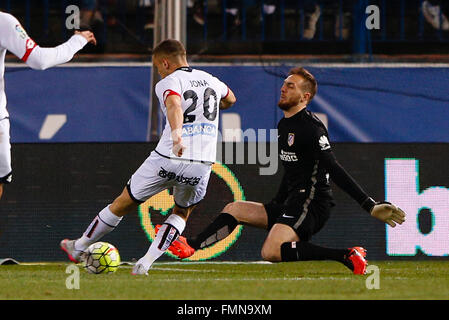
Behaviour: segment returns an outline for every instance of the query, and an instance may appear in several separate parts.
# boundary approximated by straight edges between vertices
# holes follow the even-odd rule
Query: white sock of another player
[[[112,231],[119,224],[123,217],[116,216],[115,214],[110,211],[109,205],[98,213],[84,233],[82,237],[78,239],[75,243],[75,249],[84,251],[92,244],[96,242],[100,239],[105,235]]]
[[[147,252],[138,262],[144,266],[147,271],[151,266],[168,248],[175,239],[184,231],[186,223],[184,219],[177,215],[171,214],[160,228],[155,238]]]

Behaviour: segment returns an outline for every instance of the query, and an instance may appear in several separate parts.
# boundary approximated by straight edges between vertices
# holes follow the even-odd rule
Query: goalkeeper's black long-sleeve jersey
[[[330,183],[330,179],[369,212],[375,203],[338,162],[331,148],[326,127],[315,115],[305,108],[291,117],[281,119],[278,124],[278,142],[279,156],[284,169],[284,175],[278,192],[273,201],[283,204],[291,194],[300,191],[310,200],[329,199],[333,201]]]

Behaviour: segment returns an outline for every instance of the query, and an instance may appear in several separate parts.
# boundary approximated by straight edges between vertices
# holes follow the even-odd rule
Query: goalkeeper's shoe
[[[75,249],[75,240],[74,240],[65,239],[60,242],[60,246],[63,251],[67,254],[70,261],[75,262],[73,263],[78,263],[82,262],[85,256],[85,252],[80,250]]]
[[[183,236],[178,236],[178,238],[172,242],[168,249],[171,253],[181,259],[183,259],[187,258],[191,256],[195,253],[195,249],[193,249],[189,244],[188,246],[187,239]],[[156,225],[155,229],[157,234],[161,225]]]
[[[360,247],[354,247],[352,248],[348,248],[349,252],[345,257],[344,261],[345,260],[344,264],[350,269],[352,270],[354,274],[358,275],[362,275],[366,273],[366,268],[368,264],[367,260],[365,259],[366,255],[366,251],[364,248]]]
[[[361,247],[360,247],[356,246],[358,247],[348,248],[350,249],[348,250],[353,249],[359,252],[363,257],[364,258],[366,258],[367,252],[367,250],[365,248]]]

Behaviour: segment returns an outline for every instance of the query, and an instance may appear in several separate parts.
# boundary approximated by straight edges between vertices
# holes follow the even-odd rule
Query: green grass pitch
[[[370,261],[370,265],[376,265],[379,269],[379,289],[367,289],[366,282],[374,283],[370,277],[374,275],[355,276],[341,264],[334,262],[304,262],[271,264],[257,263],[192,263],[188,262],[174,263],[156,263],[147,276],[132,276],[130,266],[121,266],[116,273],[95,275],[89,274],[81,267],[79,271],[79,289],[70,289],[66,287],[67,278],[75,274],[66,272],[67,267],[74,264],[62,263],[28,264],[0,266],[0,300],[7,300],[75,300],[91,299],[102,300],[133,300],[137,299],[154,300],[255,300],[362,299],[366,300],[377,299],[416,299],[447,300],[449,296],[449,262],[443,261]]]

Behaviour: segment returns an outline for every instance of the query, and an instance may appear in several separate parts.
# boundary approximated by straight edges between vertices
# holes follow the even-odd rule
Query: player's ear
[[[168,69],[169,67],[169,60],[165,58],[162,59],[162,63],[164,67],[164,68]]]
[[[307,103],[309,102],[311,97],[311,93],[307,92],[305,92],[303,96],[303,100],[304,98],[303,102],[307,102]]]

